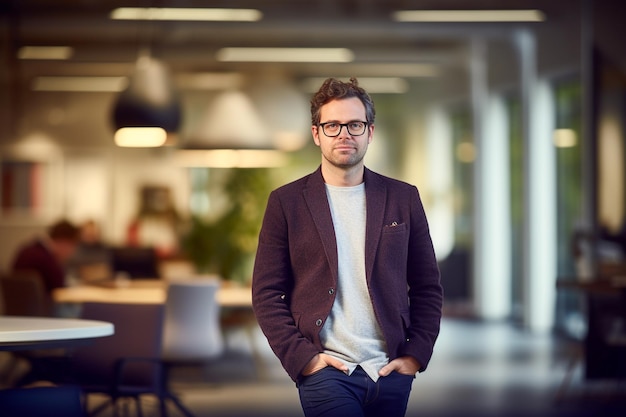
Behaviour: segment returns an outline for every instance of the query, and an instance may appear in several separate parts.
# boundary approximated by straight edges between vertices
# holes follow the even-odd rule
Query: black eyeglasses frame
[[[355,120],[347,123],[329,122],[319,123],[318,126],[322,128],[323,133],[328,137],[336,137],[340,135],[344,126],[348,133],[352,136],[362,136],[367,130],[369,123],[365,121]],[[355,134],[350,131],[349,125],[356,122],[365,124],[362,132],[358,134]],[[333,135],[326,134],[325,125],[328,124],[338,124],[340,127],[337,133]]]

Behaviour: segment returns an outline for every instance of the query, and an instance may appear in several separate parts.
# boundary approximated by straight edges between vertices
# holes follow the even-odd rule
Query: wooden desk
[[[61,318],[35,317],[0,316],[0,350],[14,350],[45,349],[53,347],[65,347],[81,341],[85,342],[91,339],[111,335],[115,332],[113,324],[107,322],[90,320]]]
[[[570,278],[558,278],[556,284],[558,289],[569,289],[579,291],[582,293],[614,294],[618,294],[622,291],[626,290],[626,276],[616,276],[614,277],[610,277],[596,278],[585,280]]]
[[[626,277],[622,276],[602,277],[586,280],[578,280],[565,278],[557,280],[557,289],[562,290],[571,290],[577,292],[583,297],[587,326],[583,343],[584,373],[585,379],[620,378],[619,364],[623,363],[621,358],[626,350],[626,346],[618,346],[611,342],[611,335],[614,324],[626,319]]]
[[[53,293],[53,299],[55,303],[74,303],[78,304],[86,302],[108,302],[131,303],[165,303],[168,283],[160,280],[132,280],[118,286],[107,286],[81,285],[55,289]],[[224,286],[217,291],[217,299],[222,307],[252,308],[252,296],[250,287]]]

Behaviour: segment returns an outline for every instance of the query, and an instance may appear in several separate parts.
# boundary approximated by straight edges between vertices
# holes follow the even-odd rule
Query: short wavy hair
[[[349,82],[344,82],[334,78],[327,78],[316,93],[313,96],[311,100],[311,117],[312,125],[317,126],[320,122],[320,115],[321,107],[332,100],[345,99],[355,97],[359,99],[364,105],[366,113],[366,117],[368,124],[373,124],[375,120],[375,109],[373,101],[365,89],[358,85],[358,81],[355,77],[351,77]]]

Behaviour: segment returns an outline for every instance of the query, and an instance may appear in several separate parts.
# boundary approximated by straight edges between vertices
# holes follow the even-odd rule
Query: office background
[[[23,241],[61,216],[79,222],[95,218],[107,241],[120,246],[129,240],[129,231],[147,210],[166,211],[180,219],[217,217],[230,203],[226,178],[234,171],[253,169],[271,185],[279,185],[315,168],[320,158],[310,139],[308,97],[325,76],[358,77],[371,92],[377,107],[376,139],[365,162],[374,170],[417,184],[425,203],[447,293],[447,312],[487,320],[511,320],[528,329],[540,332],[575,329],[581,319],[580,305],[557,292],[556,281],[596,273],[603,264],[620,263],[620,249],[611,244],[596,245],[599,232],[619,236],[624,221],[624,45],[623,5],[609,1],[469,1],[330,1],[146,2],[67,0],[52,4],[37,0],[12,1],[0,5],[0,134],[2,181],[0,268],[8,268],[13,251]],[[181,123],[165,145],[154,148],[122,148],[114,143],[113,107],[143,57],[160,61],[167,69],[180,101]],[[228,22],[114,18],[111,11],[119,7],[231,7],[257,10],[242,21]],[[404,10],[503,9],[530,12],[519,21],[492,22],[410,21]],[[242,153],[235,158],[183,155],[182,150],[212,151],[225,148],[280,151],[262,167],[242,168]],[[154,224],[140,239],[159,245],[166,255],[181,252],[176,236]],[[274,58],[267,49],[254,58],[231,56],[246,48],[310,48],[284,51]],[[61,56],[35,56],[35,47],[56,47]],[[327,48],[337,56],[314,59],[312,48]],[[583,236],[581,250],[572,250],[574,236]]]

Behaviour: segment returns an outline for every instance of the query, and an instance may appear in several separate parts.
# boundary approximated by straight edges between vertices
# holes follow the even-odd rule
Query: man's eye
[[[338,129],[339,125],[338,123],[326,123],[325,125],[327,129],[334,130]]]
[[[349,129],[353,129],[357,130],[362,128],[363,127],[363,123],[361,122],[352,122],[349,127],[351,128]]]

